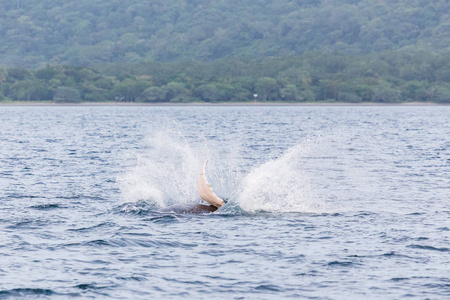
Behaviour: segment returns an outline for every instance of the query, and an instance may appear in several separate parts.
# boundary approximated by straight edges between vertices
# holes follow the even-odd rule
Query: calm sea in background
[[[0,299],[84,297],[82,298],[145,299],[157,298],[226,299],[450,299],[450,106],[367,106],[320,107],[286,106],[219,107],[83,106],[1,106],[0,112]],[[196,176],[202,164],[208,158],[207,176],[218,196],[228,199],[228,203],[215,213],[204,215],[177,214],[166,211],[172,206],[201,202],[196,191]]]

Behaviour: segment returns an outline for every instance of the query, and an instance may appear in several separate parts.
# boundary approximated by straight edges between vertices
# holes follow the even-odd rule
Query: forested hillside
[[[35,101],[78,102],[82,101],[201,102],[254,101],[254,93],[259,101],[393,102],[416,101],[450,102],[450,0],[373,1],[369,0],[138,0],[9,0],[0,2],[0,101]]]
[[[175,103],[196,101],[201,102],[237,102],[254,101],[254,94],[258,94],[257,101],[313,102],[317,101],[393,103],[407,101],[431,101],[441,103],[450,103],[450,61],[447,56],[437,55],[424,51],[408,52],[392,51],[358,57],[316,53],[309,53],[296,57],[262,57],[257,59],[239,58],[229,58],[216,60],[212,62],[181,61],[169,62],[143,62],[136,64],[125,63],[105,64],[93,69],[81,67],[59,66],[49,66],[35,70],[16,68],[0,71],[0,100],[24,100],[28,101],[51,100],[58,102],[104,101],[149,102],[168,102]]]
[[[388,50],[395,50],[410,46],[419,47],[427,50],[440,51],[450,46],[450,2],[446,0],[375,1],[371,0],[154,0],[150,1],[134,0],[9,0],[0,2],[0,65],[7,66],[40,67],[47,63],[86,66],[93,63],[106,62],[151,60],[166,61],[185,59],[208,61],[231,56],[286,56],[299,55],[307,51],[316,50],[327,53],[356,54],[367,54]]]

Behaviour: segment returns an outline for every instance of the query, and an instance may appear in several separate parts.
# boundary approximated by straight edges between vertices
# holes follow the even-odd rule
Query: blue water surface
[[[375,106],[315,107],[281,106],[223,107],[77,106],[1,106],[0,114],[0,299],[30,298],[51,299],[71,298],[128,299],[287,299],[450,299],[450,106]],[[207,174],[217,194],[229,200],[226,206],[211,214],[195,215],[166,212],[171,206],[201,203],[195,184],[198,170],[205,159],[210,159]]]

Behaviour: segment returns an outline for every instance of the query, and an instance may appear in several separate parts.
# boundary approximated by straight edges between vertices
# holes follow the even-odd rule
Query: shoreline
[[[131,106],[129,107],[138,106],[158,106],[165,107],[188,106],[227,106],[225,107],[234,106],[308,106],[448,106],[450,103],[415,102],[389,103],[333,103],[309,102],[301,103],[279,102],[233,102],[211,103],[201,103],[197,102],[189,103],[159,103],[113,102],[91,102],[69,103],[40,102],[26,101],[15,101],[13,102],[0,102],[0,107],[3,106]]]

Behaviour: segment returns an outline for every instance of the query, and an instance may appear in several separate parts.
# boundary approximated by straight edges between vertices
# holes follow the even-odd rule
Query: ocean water
[[[0,112],[0,299],[32,298],[49,299],[83,298],[114,299],[403,299],[450,299],[450,106],[292,107],[288,106],[216,107],[83,106],[3,107]],[[196,190],[196,176],[205,159],[209,160],[207,176],[217,194],[229,202],[215,213],[198,215],[167,212],[173,206],[201,203]]]

